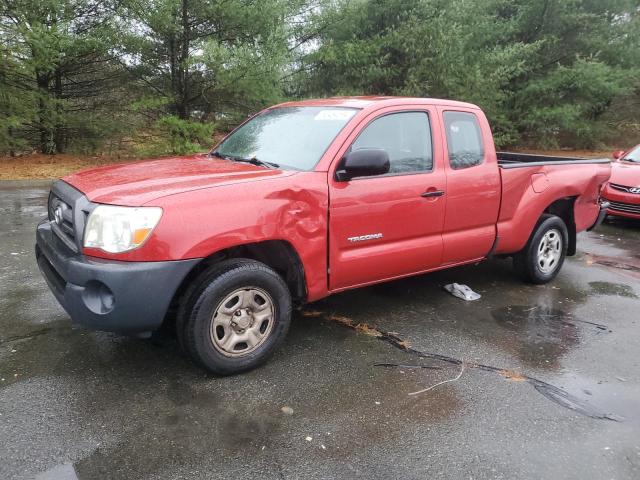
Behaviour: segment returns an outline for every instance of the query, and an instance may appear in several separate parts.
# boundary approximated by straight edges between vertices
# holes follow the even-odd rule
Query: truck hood
[[[192,156],[176,157],[100,167],[81,171],[62,178],[86,195],[92,202],[129,206],[140,206],[159,197],[200,189],[290,175],[296,172],[269,169],[249,164],[213,158],[201,154]]]
[[[632,187],[640,187],[640,163],[624,162],[612,162],[612,172],[610,180],[611,183]]]

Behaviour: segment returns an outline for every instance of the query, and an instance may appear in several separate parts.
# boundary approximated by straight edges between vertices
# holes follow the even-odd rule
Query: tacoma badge
[[[383,238],[383,234],[381,233],[376,233],[374,234],[369,234],[360,236],[348,237],[348,241],[351,242],[358,242],[377,239]]]

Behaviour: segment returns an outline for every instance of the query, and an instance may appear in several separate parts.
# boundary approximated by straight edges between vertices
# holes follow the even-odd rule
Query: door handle
[[[444,191],[440,190],[433,190],[431,191],[427,191],[421,194],[421,197],[427,198],[436,197],[440,197],[444,195],[445,193]]]

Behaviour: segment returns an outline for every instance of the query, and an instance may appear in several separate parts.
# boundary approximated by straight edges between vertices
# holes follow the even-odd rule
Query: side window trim
[[[369,180],[400,176],[424,174],[429,174],[435,172],[435,156],[433,128],[431,113],[429,110],[413,109],[409,109],[405,110],[397,110],[383,113],[369,120],[360,130],[357,135],[350,144],[345,153],[351,152],[354,144],[365,130],[374,122],[387,116],[408,113],[421,113],[427,116],[428,132],[431,140],[430,144],[431,162],[431,168],[417,171],[399,172],[392,172],[380,175],[361,177],[354,177],[349,181]]]
[[[486,149],[484,144],[484,140],[482,132],[481,124],[476,113],[470,111],[446,109],[442,111],[442,124],[447,151],[447,165],[453,170],[463,170],[479,166],[485,163],[486,159]],[[451,162],[451,145],[446,117],[446,113],[453,113],[469,115],[473,117],[474,126],[477,134],[480,146],[482,150],[482,157],[479,162],[472,165],[456,167],[453,166]]]

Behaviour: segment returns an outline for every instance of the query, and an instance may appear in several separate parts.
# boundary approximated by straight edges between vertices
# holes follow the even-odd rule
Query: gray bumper
[[[129,262],[89,259],[73,252],[53,233],[49,222],[45,221],[37,226],[36,258],[40,269],[54,295],[70,316],[73,322],[92,329],[132,334],[145,333],[158,329],[161,325],[174,295],[183,280],[199,259],[157,262]]]

